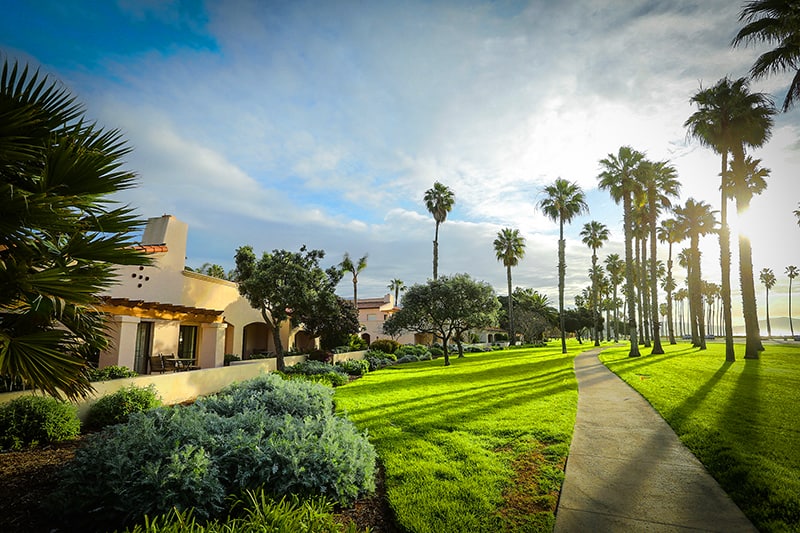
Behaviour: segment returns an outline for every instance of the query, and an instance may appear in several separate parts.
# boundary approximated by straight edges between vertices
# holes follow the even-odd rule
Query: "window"
[[[134,370],[142,374],[146,374],[148,361],[150,354],[152,342],[152,336],[153,322],[140,322],[137,327],[135,350]]]
[[[195,358],[196,354],[197,338],[197,326],[184,326],[180,326],[178,349],[178,358]]]
[[[377,319],[377,315],[375,314],[368,314],[367,317],[367,321],[376,321]]]

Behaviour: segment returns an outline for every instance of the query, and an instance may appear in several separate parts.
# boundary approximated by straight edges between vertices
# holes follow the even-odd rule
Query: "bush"
[[[379,350],[370,349],[365,353],[365,357],[375,357],[387,359],[393,362],[397,360],[397,354],[391,354],[385,353]]]
[[[101,398],[91,405],[87,414],[86,425],[92,429],[100,429],[106,426],[126,422],[131,414],[135,412],[142,412],[160,406],[161,402],[156,394],[155,385],[150,385],[145,388],[138,387],[131,385]]]
[[[274,358],[277,356],[272,352],[261,352],[257,353],[254,353],[250,355],[248,359],[252,360],[257,359],[261,359]]]
[[[24,447],[62,441],[74,438],[80,433],[80,423],[75,406],[51,397],[29,395],[25,395],[0,406],[0,449],[11,449],[18,450]]]
[[[230,363],[236,361],[241,361],[241,357],[236,354],[225,354],[224,357],[224,366],[230,366]]]
[[[444,353],[443,349],[437,346],[433,346],[429,348],[429,351],[433,359],[434,358],[443,357]]]
[[[331,363],[333,360],[333,353],[323,350],[312,350],[309,354],[307,360],[314,361],[318,361],[327,363]]]
[[[385,354],[382,352],[375,350],[369,350],[365,356],[364,360],[369,364],[369,370],[373,371],[395,364],[396,360],[394,354]]]
[[[411,353],[404,355],[397,360],[398,365],[399,364],[412,362],[416,362],[420,360],[417,356]]]
[[[387,354],[394,354],[399,347],[400,347],[400,343],[392,339],[377,339],[370,344],[370,349],[379,350]]]
[[[357,351],[364,350],[368,348],[367,342],[362,338],[358,335],[354,334],[351,334],[349,340],[348,346],[351,351]]]
[[[88,377],[90,382],[106,381],[110,380],[137,377],[139,376],[138,372],[126,367],[117,365],[113,365],[99,369],[93,368],[89,370]]]
[[[423,345],[403,345],[398,348],[395,354],[398,358],[408,355],[413,355],[417,358],[414,360],[418,360],[423,357],[431,355],[429,348]]]
[[[144,515],[154,516],[168,512],[174,506],[179,512],[194,508],[194,514],[202,521],[221,516],[226,496],[261,487],[273,495],[325,496],[335,503],[348,504],[362,494],[374,490],[375,450],[351,422],[332,413],[332,390],[319,385],[297,381],[285,381],[272,373],[232,387],[212,398],[199,400],[190,406],[156,409],[132,415],[127,423],[110,426],[91,436],[63,471],[63,478],[52,500],[54,510],[69,519],[89,518],[91,524],[68,523],[73,529],[111,529],[141,521]],[[296,416],[281,408],[288,405]]]
[[[370,366],[368,361],[364,360],[348,360],[344,361],[336,362],[336,365],[345,371],[348,375],[355,376],[362,376],[368,372]]]

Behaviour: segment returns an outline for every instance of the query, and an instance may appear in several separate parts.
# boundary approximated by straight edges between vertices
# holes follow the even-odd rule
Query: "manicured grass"
[[[573,356],[591,345],[571,343],[569,355],[563,355],[554,341],[551,347],[469,354],[464,359],[453,358],[451,367],[444,367],[441,359],[395,366],[368,375],[336,391],[337,410],[344,412],[360,429],[367,429],[385,469],[387,494],[400,526],[413,532],[470,531],[551,531],[577,408],[577,386],[573,369]]]
[[[743,347],[737,346],[737,362],[725,363],[723,344],[711,343],[706,351],[700,351],[685,343],[672,346],[665,344],[666,355],[627,358],[627,348],[616,348],[603,352],[601,359],[605,364],[644,396],[672,427],[684,443],[701,461],[760,531],[800,531],[800,346],[767,344],[760,360],[743,360]]]

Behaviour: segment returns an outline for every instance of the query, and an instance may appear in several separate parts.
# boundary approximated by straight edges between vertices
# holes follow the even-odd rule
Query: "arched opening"
[[[361,337],[367,344],[367,345],[371,344],[371,335],[368,333],[363,333],[362,332]]]
[[[234,345],[233,347],[234,339],[235,328],[232,324],[225,322],[226,326],[225,334],[224,349],[224,354],[230,354],[234,353]]]
[[[315,349],[316,345],[315,339],[309,332],[302,330],[296,333],[294,337],[294,344],[299,353],[308,353]]]
[[[264,322],[255,322],[247,325],[243,328],[242,355],[242,359],[249,359],[251,354],[274,351],[274,343],[272,339],[272,328]]]

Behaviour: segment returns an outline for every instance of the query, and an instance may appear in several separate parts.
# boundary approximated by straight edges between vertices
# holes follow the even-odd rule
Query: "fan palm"
[[[747,23],[738,33],[732,41],[732,46],[754,43],[775,43],[777,47],[759,56],[749,71],[752,79],[757,80],[768,75],[783,72],[793,72],[794,74],[782,106],[784,112],[788,111],[800,97],[800,24],[800,12],[796,0],[756,0],[745,3],[738,19]]]
[[[129,207],[116,205],[111,196],[135,185],[135,174],[121,169],[122,159],[129,151],[118,131],[103,131],[83,122],[83,110],[62,86],[16,65],[4,63],[0,80],[0,265],[0,374],[49,394],[74,399],[87,395],[93,390],[86,376],[88,361],[108,346],[104,317],[96,311],[100,293],[116,282],[116,265],[146,265],[149,260],[131,246],[130,234],[142,225]]]
[[[358,304],[357,291],[358,277],[359,273],[367,267],[367,254],[360,258],[354,263],[348,252],[345,252],[343,259],[340,265],[341,270],[345,272],[349,272],[352,274],[352,278],[354,295],[353,304],[356,310],[358,310]]]
[[[593,220],[585,224],[580,233],[583,243],[589,247],[592,251],[592,290],[594,330],[595,340],[595,347],[600,345],[599,338],[598,307],[599,303],[598,284],[600,281],[595,273],[597,272],[597,249],[602,247],[605,242],[608,241],[610,233],[606,225],[598,221]]]
[[[513,346],[516,340],[514,327],[513,316],[512,277],[511,268],[519,263],[519,260],[525,256],[525,240],[520,234],[518,229],[505,228],[498,233],[493,245],[497,260],[502,262],[507,270],[508,299],[509,339]]]
[[[797,277],[800,272],[796,266],[791,265],[786,268],[785,273],[789,278],[788,301],[790,331],[793,338],[794,336],[792,313],[792,283],[793,279]]]
[[[760,271],[759,278],[760,282],[766,287],[766,321],[768,332],[768,337],[772,338],[769,311],[769,292],[776,283],[776,278],[771,268],[764,268]]]
[[[394,303],[395,307],[399,305],[399,295],[400,291],[405,291],[405,285],[403,281],[397,278],[391,280],[389,285],[387,287],[390,291],[394,291],[394,296],[395,298]]]
[[[585,195],[581,188],[575,183],[558,177],[553,184],[544,187],[542,191],[545,197],[541,199],[538,205],[545,215],[552,220],[559,223],[559,246],[558,250],[559,262],[558,266],[559,278],[559,305],[562,353],[567,353],[566,342],[564,306],[565,273],[566,269],[565,258],[564,224],[570,222],[581,213],[588,212],[588,206],[586,202]]]
[[[451,189],[437,181],[432,188],[425,191],[424,200],[427,210],[433,215],[435,222],[435,237],[433,243],[433,278],[435,281],[438,277],[438,244],[439,226],[445,221],[455,202],[455,196]]]
[[[692,344],[702,349],[706,349],[705,334],[705,324],[702,301],[702,279],[700,262],[699,237],[715,231],[716,220],[709,204],[689,198],[683,206],[679,206],[674,209],[675,216],[678,223],[690,240],[690,247],[687,251],[686,257],[688,270],[690,319],[692,327]]]
[[[733,159],[743,160],[745,146],[756,147],[761,146],[768,138],[774,112],[770,97],[762,93],[750,93],[746,78],[740,78],[733,81],[726,77],[710,88],[702,89],[691,98],[691,102],[698,106],[698,110],[689,117],[683,126],[689,127],[689,134],[721,155],[721,168],[720,175],[724,176],[728,169],[728,153],[732,154]],[[735,361],[732,331],[730,270],[730,240],[727,219],[727,200],[729,196],[724,178],[721,187],[721,202],[719,235],[723,313],[725,327],[726,361]]]
[[[624,146],[619,149],[618,154],[610,154],[599,162],[603,170],[598,177],[600,188],[608,190],[616,203],[623,202],[623,220],[625,244],[626,290],[628,321],[628,330],[630,338],[630,345],[629,357],[640,357],[636,331],[636,315],[632,245],[633,237],[632,218],[633,194],[638,188],[634,175],[637,167],[644,160],[644,154],[635,150],[628,146]]]
[[[618,310],[619,306],[617,294],[618,287],[624,278],[625,265],[618,254],[612,253],[607,256],[605,260],[605,266],[609,276],[609,282],[613,292],[612,303],[614,314],[614,338],[615,342],[619,342],[619,329]]]
[[[657,237],[661,243],[668,242],[668,256],[666,277],[664,287],[667,294],[667,310],[668,330],[669,340],[670,344],[676,344],[674,329],[672,293],[676,285],[672,273],[673,260],[672,259],[672,245],[682,241],[684,237],[675,219],[667,219],[662,221],[658,229]]]
[[[752,250],[750,240],[744,232],[739,230],[739,251],[740,277],[746,338],[745,359],[757,359],[759,351],[763,350],[759,329],[752,259]],[[746,212],[754,195],[761,194],[767,187],[766,179],[769,175],[770,170],[759,166],[761,160],[748,157],[742,160],[736,159],[731,162],[730,169],[724,177],[727,189],[731,195],[736,200],[737,212],[740,216]]]

